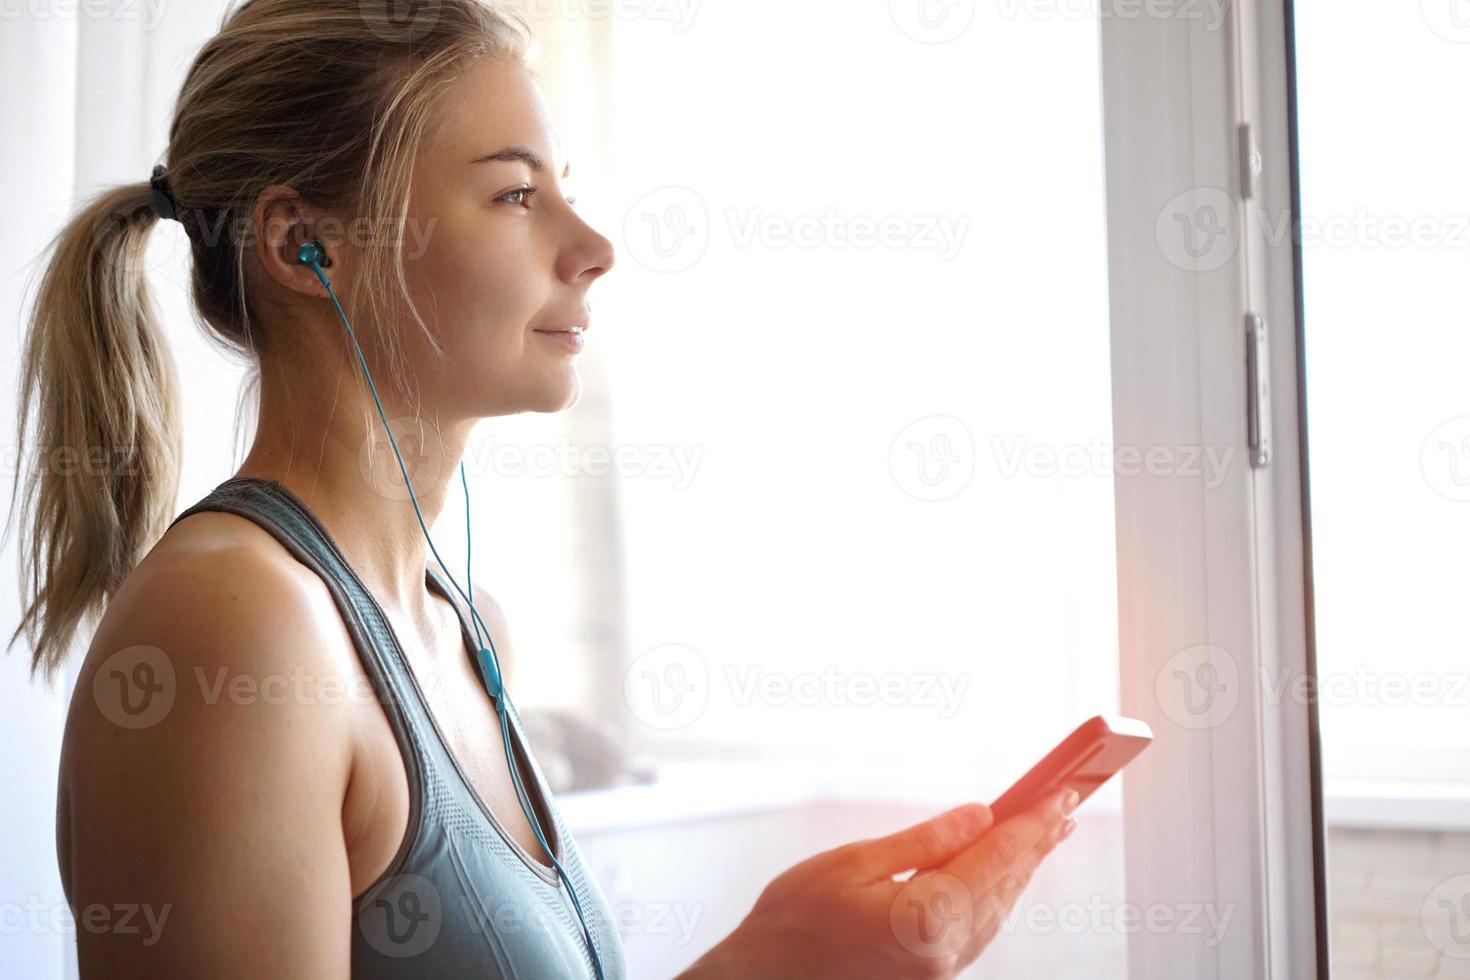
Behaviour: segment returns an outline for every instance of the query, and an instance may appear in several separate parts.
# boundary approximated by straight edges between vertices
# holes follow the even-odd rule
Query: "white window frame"
[[[1153,725],[1156,743],[1124,777],[1127,900],[1140,908],[1212,904],[1233,915],[1220,943],[1211,947],[1197,934],[1140,928],[1128,938],[1132,980],[1228,980],[1327,977],[1322,818],[1315,708],[1301,699],[1268,697],[1260,677],[1312,677],[1309,558],[1299,406],[1297,256],[1290,240],[1268,250],[1259,214],[1296,216],[1289,80],[1289,0],[1171,4],[1176,16],[1139,16],[1157,5],[1105,0],[1101,21],[1113,353],[1114,435],[1117,446],[1234,447],[1232,462],[1218,486],[1185,476],[1120,476],[1115,482],[1122,710]],[[1236,669],[1235,707],[1210,728],[1188,729],[1169,720],[1155,683],[1179,651],[1201,646],[1223,648]],[[1181,192],[1223,190],[1235,207],[1229,219],[1240,244],[1219,268],[1192,270],[1170,262],[1156,239],[1156,222]],[[1246,314],[1262,315],[1268,328],[1272,456],[1264,469],[1250,465],[1247,438]],[[1240,125],[1248,123],[1260,161],[1250,208],[1243,203]],[[1225,20],[1212,30],[1213,10]]]

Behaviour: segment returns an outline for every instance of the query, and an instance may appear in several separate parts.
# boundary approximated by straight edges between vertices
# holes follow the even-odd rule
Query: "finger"
[[[960,956],[960,962],[967,963],[978,957],[994,938],[1008,919],[1028,886],[1041,862],[1061,841],[1066,839],[1076,827],[1076,820],[1069,816],[1064,819],[1060,827],[1028,852],[987,894],[980,896],[976,903],[974,928]]]
[[[1076,820],[1068,816],[1046,833],[1041,842],[1035,845],[1035,849],[1043,856],[1048,854],[1076,828]],[[942,869],[938,867],[917,869],[910,879],[937,873]]]
[[[974,928],[967,938],[966,943],[960,952],[960,962],[968,962],[978,957],[991,943],[1004,927],[1012,911],[1014,899],[997,914],[991,915],[980,915],[990,903],[982,903],[982,908],[977,909],[977,918]]]
[[[957,956],[956,963],[963,966],[974,960],[997,933],[1027,886],[1045,854],[1056,842],[1049,834],[1009,864],[994,885],[986,892],[977,892],[965,882],[939,868],[923,869],[901,884],[897,884],[890,905],[890,922],[894,936],[908,951],[929,959],[945,956]]]
[[[934,965],[941,958],[953,957],[957,966],[964,967],[979,954],[999,930],[1016,898],[1029,878],[1029,870],[1040,857],[1034,848],[1023,858],[987,892],[978,893],[957,878],[941,871],[915,876],[898,886],[890,904],[890,923],[894,937],[904,949]]]
[[[993,822],[989,807],[980,803],[970,803],[952,809],[927,820],[889,835],[858,842],[850,846],[851,854],[857,861],[864,880],[872,881],[914,868],[926,868],[941,864],[961,853],[989,830]]]
[[[960,852],[940,869],[958,878],[977,894],[985,893],[1019,860],[1043,842],[1066,819],[1062,807],[1067,790],[1063,790],[996,826],[973,846]]]
[[[1044,856],[1040,845],[1028,850],[1004,871],[1000,877],[989,890],[981,895],[977,907],[977,922],[982,925],[992,920],[1005,918],[1027,886]]]
[[[1060,842],[1068,837],[1076,829],[1077,821],[1069,816],[1051,832],[1045,840],[1041,849],[1042,856],[1050,853]]]
[[[980,954],[996,936],[1010,916],[1048,850],[1048,841],[1044,839],[1041,843],[1026,852],[1001,877],[989,891],[979,896],[976,903],[974,925],[961,956],[961,962],[967,962]]]

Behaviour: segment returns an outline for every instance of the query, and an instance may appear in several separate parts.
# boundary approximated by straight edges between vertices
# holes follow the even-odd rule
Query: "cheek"
[[[463,233],[461,229],[449,228],[432,237],[423,257],[427,300],[421,307],[424,316],[436,324],[447,352],[453,357],[460,353],[476,360],[484,353],[503,356],[523,348],[532,323],[540,316],[545,300],[545,285],[534,275],[535,263],[526,243],[506,235],[492,236],[482,228],[473,235]]]

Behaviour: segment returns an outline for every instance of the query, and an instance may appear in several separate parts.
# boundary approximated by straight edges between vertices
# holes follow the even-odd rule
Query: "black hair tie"
[[[176,207],[171,186],[162,164],[154,166],[149,183],[153,191],[153,209],[164,219],[172,219],[177,220]]]

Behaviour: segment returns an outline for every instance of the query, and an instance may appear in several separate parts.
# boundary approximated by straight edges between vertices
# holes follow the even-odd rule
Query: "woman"
[[[36,302],[23,367],[22,453],[40,461],[26,476],[27,604],[21,626],[34,647],[33,668],[51,674],[84,620],[99,618],[67,718],[59,791],[58,853],[85,976],[333,977],[486,976],[625,976],[615,923],[484,664],[484,626],[510,664],[504,615],[483,590],[460,591],[425,540],[475,423],[486,416],[563,410],[580,397],[576,363],[591,285],[614,265],[613,247],[574,211],[556,137],[526,61],[520,23],[475,0],[444,0],[410,21],[364,0],[251,0],[234,10],[191,67],[173,117],[165,172],[99,195],[60,234]],[[906,830],[821,853],[776,877],[738,928],[690,967],[686,977],[947,977],[981,953],[1039,861],[1074,824],[1057,798],[994,828],[985,805],[964,805]],[[141,255],[160,217],[182,221],[192,247],[194,300],[213,338],[250,360],[260,395],[255,440],[237,474],[182,514],[174,515],[180,449],[173,366],[147,298]],[[87,909],[133,908],[134,928],[89,928]],[[399,470],[398,442],[414,448],[412,469]]]

